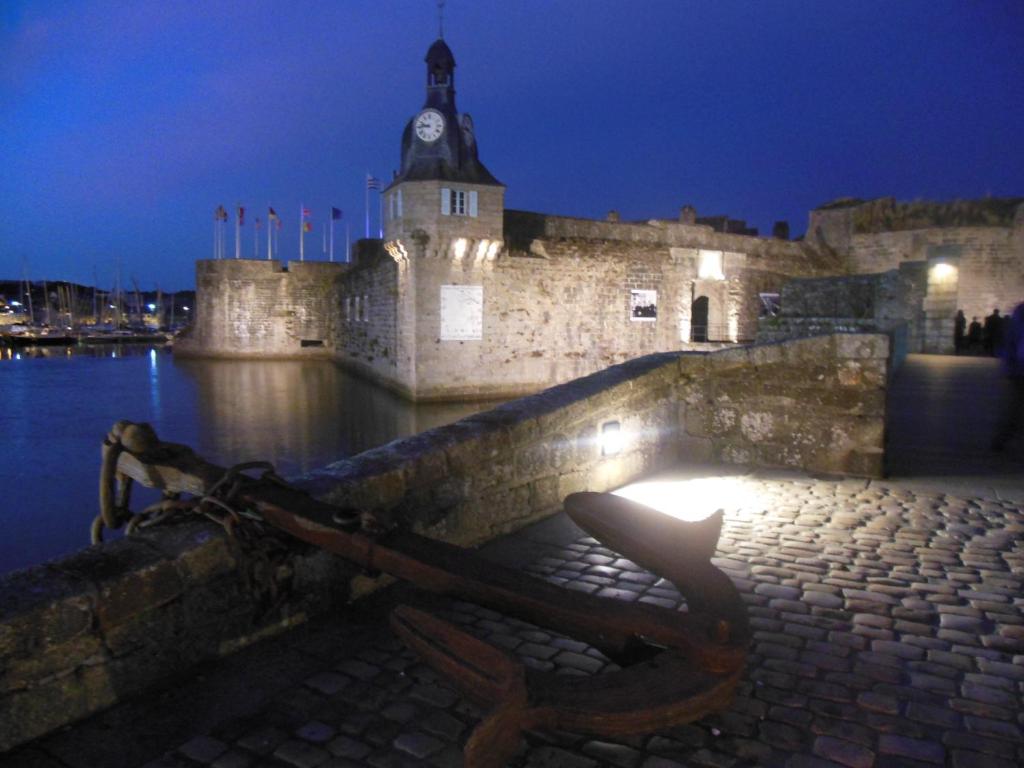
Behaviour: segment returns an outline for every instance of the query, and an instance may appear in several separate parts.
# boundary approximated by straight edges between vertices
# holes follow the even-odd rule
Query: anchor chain
[[[203,495],[182,499],[179,492],[164,491],[161,500],[134,514],[130,508],[133,479],[117,469],[118,458],[126,450],[145,462],[190,449],[160,441],[150,425],[121,420],[115,423],[103,442],[99,494],[100,512],[91,524],[91,540],[93,544],[102,543],[104,529],[117,530],[123,527],[129,536],[151,527],[200,514],[221,526],[242,566],[240,570],[246,588],[257,603],[257,616],[266,616],[279,608],[291,591],[294,570],[290,562],[293,550],[275,530],[265,527],[258,514],[237,504],[237,498],[243,486],[255,482],[286,485],[270,462],[261,461],[243,462],[230,467]],[[256,479],[243,473],[262,471]]]

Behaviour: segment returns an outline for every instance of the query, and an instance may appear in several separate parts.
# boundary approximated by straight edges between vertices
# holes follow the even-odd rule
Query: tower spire
[[[437,0],[438,17],[439,27],[439,38],[443,40],[444,32],[444,25],[443,27],[444,20],[444,10],[445,0]]]

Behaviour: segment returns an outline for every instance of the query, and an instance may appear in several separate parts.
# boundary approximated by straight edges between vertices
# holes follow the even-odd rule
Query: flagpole
[[[327,225],[325,221],[322,230],[322,254],[326,256],[327,254]]]
[[[364,194],[365,227],[365,237],[369,240],[369,210],[368,206],[369,192],[369,184],[370,174],[367,172]]]
[[[219,222],[217,213],[215,212],[214,226],[213,230],[214,240],[213,247],[214,245],[214,259],[217,260],[217,252],[218,226]]]
[[[235,238],[235,258],[240,260],[240,232],[241,220],[239,215],[240,209],[236,203],[236,215]]]
[[[330,217],[330,253],[329,258],[330,262],[334,262],[334,223],[333,208]]]
[[[254,260],[258,259],[259,245],[258,241],[259,233],[258,219],[254,221]]]
[[[378,218],[379,234],[379,238],[383,240],[383,217],[382,212],[383,198],[382,191],[379,187],[376,191],[378,192],[378,202],[379,214]]]
[[[303,216],[304,204],[300,204],[300,224],[299,228],[300,250],[300,261],[304,261],[304,223]]]
[[[350,224],[348,220],[346,220],[346,263],[350,263],[350,246],[351,242],[350,233]]]

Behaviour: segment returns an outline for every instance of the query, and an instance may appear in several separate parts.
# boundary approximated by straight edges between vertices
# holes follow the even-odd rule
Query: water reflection
[[[382,388],[350,374],[335,365],[320,361],[221,361],[215,360],[176,360],[176,367],[195,382],[197,386],[199,417],[201,424],[199,453],[236,460],[271,460],[282,475],[295,475],[407,435],[444,424],[480,410],[486,406],[470,403],[447,405],[414,405]]]
[[[100,442],[116,420],[149,421],[164,440],[188,444],[210,461],[226,466],[246,460],[271,460],[283,476],[295,476],[397,438],[449,422],[485,408],[490,404],[414,405],[327,362],[177,360],[166,347],[127,345],[120,347],[43,349],[41,357],[5,356],[0,368],[0,428],[3,450],[0,462],[0,522],[7,534],[0,538],[0,573],[64,554],[88,544],[88,524],[96,513]]]

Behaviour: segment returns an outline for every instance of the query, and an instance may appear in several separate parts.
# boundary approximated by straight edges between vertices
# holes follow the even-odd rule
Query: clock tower
[[[445,40],[438,38],[426,53],[426,97],[422,109],[408,121],[402,134],[400,171],[384,191],[385,239],[394,248],[399,247],[411,257],[415,252],[444,257],[452,249],[463,251],[486,240],[485,250],[494,259],[502,237],[504,187],[480,161],[471,116],[457,112],[455,101],[455,59]]]

